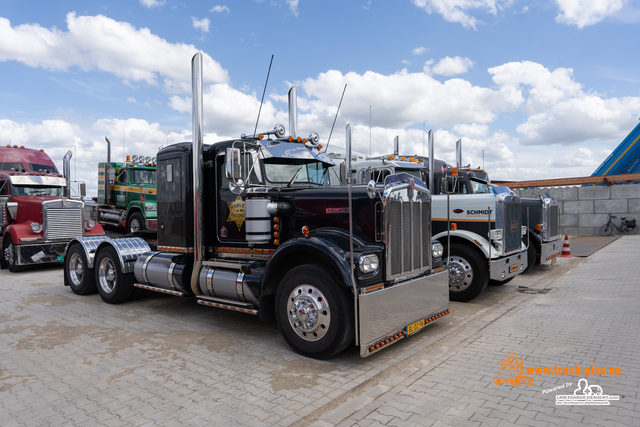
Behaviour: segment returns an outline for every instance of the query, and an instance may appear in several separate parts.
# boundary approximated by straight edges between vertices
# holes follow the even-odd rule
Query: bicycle
[[[621,222],[619,226],[614,223],[612,219],[619,218],[610,214],[609,213],[609,218],[606,224],[600,227],[599,234],[603,236],[607,236],[611,235],[614,229],[622,233],[630,235],[632,234],[636,234],[638,230],[638,227],[635,219],[627,220],[625,216],[620,218]]]

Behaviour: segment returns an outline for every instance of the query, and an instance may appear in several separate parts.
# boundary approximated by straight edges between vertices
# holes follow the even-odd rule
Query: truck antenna
[[[343,99],[347,86],[347,84],[345,84],[342,94],[336,113],[329,136],[327,140],[327,144],[325,148],[324,152],[327,152],[331,137],[337,118]]]
[[[272,54],[270,63],[263,91],[263,93],[259,110],[253,135],[255,138],[256,134],[259,120],[266,90],[269,78],[271,68],[274,56],[273,54]]]

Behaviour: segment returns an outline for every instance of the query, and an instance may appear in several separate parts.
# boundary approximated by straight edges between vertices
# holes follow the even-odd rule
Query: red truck
[[[0,146],[0,237],[1,247],[0,260],[2,269],[7,268],[12,272],[21,271],[25,265],[62,262],[67,245],[72,238],[93,235],[101,235],[105,232],[101,226],[85,216],[84,204],[83,200],[73,200],[69,198],[69,163],[72,153],[68,152],[64,159],[66,177],[58,171],[53,161],[44,151],[15,145]]]

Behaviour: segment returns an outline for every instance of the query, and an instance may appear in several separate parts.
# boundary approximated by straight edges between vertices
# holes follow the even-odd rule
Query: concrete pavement
[[[471,303],[451,303],[452,313],[412,337],[368,358],[361,359],[354,348],[329,361],[316,361],[294,354],[284,342],[274,324],[262,324],[256,317],[199,306],[190,300],[154,294],[140,300],[114,306],[103,303],[98,295],[78,296],[62,285],[62,270],[58,267],[39,268],[22,273],[0,272],[0,426],[43,425],[441,425],[579,425],[640,425],[640,355],[639,264],[635,258],[640,246],[640,236],[622,236],[587,258],[561,258],[555,266],[539,266],[503,286],[493,287]],[[580,386],[582,398],[571,398]],[[606,368],[608,374],[595,373],[595,368]],[[609,405],[585,405],[608,400]],[[599,397],[584,397],[585,390]],[[575,373],[577,367],[591,371]],[[522,384],[500,383],[504,379]],[[573,405],[556,404],[573,400]]]

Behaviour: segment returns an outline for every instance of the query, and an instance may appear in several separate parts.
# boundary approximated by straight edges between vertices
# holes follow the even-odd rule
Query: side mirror
[[[240,149],[236,148],[228,148],[226,151],[226,178],[233,181],[241,179],[242,175],[242,169],[241,162]]]
[[[375,181],[371,180],[368,182],[367,189],[367,193],[370,199],[374,199],[376,194],[376,186]]]
[[[230,180],[229,185],[230,191],[235,194],[239,194],[243,192],[245,188],[245,184],[242,178],[242,174],[241,153],[239,148],[227,148],[226,153],[226,166],[225,170],[226,178]]]
[[[86,195],[86,183],[84,182],[80,182],[80,191],[81,197],[85,197]]]
[[[447,176],[442,177],[441,186],[441,191],[445,194],[455,194],[455,192],[457,181],[457,176],[451,176],[447,175]]]

